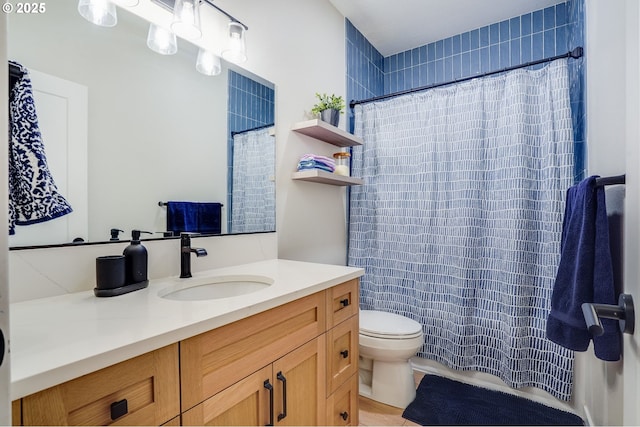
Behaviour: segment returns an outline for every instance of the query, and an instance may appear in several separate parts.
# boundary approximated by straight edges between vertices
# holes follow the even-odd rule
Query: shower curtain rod
[[[577,47],[567,53],[544,59],[528,62],[524,64],[509,67],[494,71],[492,71],[463,78],[457,79],[442,83],[438,83],[407,90],[401,91],[357,101],[352,100],[349,105],[352,110],[355,105],[367,103],[386,99],[412,93],[457,83],[501,73],[527,67],[545,63],[564,58],[579,58],[583,56],[583,47]]]
[[[233,137],[238,134],[247,133],[247,132],[259,130],[271,127],[275,126],[274,125],[274,123],[270,123],[270,124],[263,125],[248,129],[240,131],[235,131],[231,132],[231,136]]]

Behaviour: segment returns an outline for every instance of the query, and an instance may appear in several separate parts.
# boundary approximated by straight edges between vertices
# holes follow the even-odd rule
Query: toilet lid
[[[373,337],[390,338],[412,338],[418,336],[422,333],[422,327],[418,322],[403,316],[397,314],[386,312],[370,310],[361,310],[359,316],[359,330],[361,334]]]

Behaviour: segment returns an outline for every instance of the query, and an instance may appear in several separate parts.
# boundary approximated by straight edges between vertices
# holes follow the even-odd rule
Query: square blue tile
[[[551,29],[555,27],[555,18],[556,14],[554,6],[552,6],[544,9],[543,13],[544,15],[544,30],[548,30]]]
[[[470,49],[470,32],[466,32],[461,34],[461,52],[468,52]]]
[[[499,46],[500,48],[500,66],[501,68],[505,68],[510,66],[510,42],[508,41],[504,41],[506,42],[501,42]]]
[[[452,63],[452,58],[450,55],[449,57],[445,57],[444,62],[444,81],[448,81],[452,80],[453,76]]]
[[[559,26],[567,24],[567,3],[560,3],[555,6],[555,26]]]
[[[414,48],[411,52],[411,66],[415,66],[419,64],[420,62],[419,54],[419,50],[418,48]]]
[[[470,56],[469,63],[470,67],[469,69],[470,75],[478,74],[481,72],[480,61],[480,51],[478,49],[470,51]]]
[[[470,34],[470,48],[471,50],[480,48],[480,34],[478,29],[476,29],[469,32]]]
[[[556,46],[555,39],[555,29],[552,29],[544,31],[544,57],[551,57],[556,55],[555,46]]]
[[[532,61],[532,39],[530,35],[526,35],[520,39],[520,49],[521,59],[522,63],[524,63]]]
[[[459,34],[452,37],[452,54],[455,55],[461,53],[461,35]]]
[[[427,65],[427,85],[432,84],[435,82],[436,74],[436,64],[434,60],[433,62],[429,62]]]
[[[485,27],[481,27],[479,30],[480,42],[480,47],[485,47],[489,46],[489,28],[490,27],[486,26]]]
[[[439,40],[435,42],[436,48],[436,60],[442,59],[444,56],[444,44],[443,40]]]
[[[500,34],[499,25],[500,24],[496,23],[489,26],[489,40],[491,45],[500,43]]]
[[[418,66],[419,72],[419,86],[426,86],[427,84],[427,65],[428,64],[424,63]]]
[[[493,44],[489,47],[490,55],[491,72],[499,69],[500,67],[500,45],[498,44]]]
[[[450,57],[453,53],[453,40],[451,37],[449,38],[444,39],[443,44],[444,42],[444,57]]]
[[[521,26],[521,36],[531,35],[532,31],[532,15],[533,14],[529,13],[524,15],[523,14],[520,18]]]
[[[539,32],[532,35],[532,60],[539,60],[544,58],[544,42],[543,33]]]
[[[462,76],[461,61],[461,54],[457,54],[452,56],[452,75],[453,79],[458,79]]]
[[[544,19],[543,10],[537,10],[539,11],[534,11],[532,17],[533,29],[533,33],[540,32],[544,30]]]
[[[437,83],[441,83],[445,81],[444,76],[444,60],[442,59],[438,59],[440,60],[435,61],[435,82]]]
[[[500,42],[504,42],[509,40],[510,38],[510,24],[508,20],[506,20],[499,23],[500,31]]]
[[[521,33],[521,24],[520,17],[516,17],[511,19],[510,18],[509,24],[510,22],[510,37],[511,39],[515,38],[520,37]]]
[[[412,68],[411,67],[407,68],[403,71],[404,77],[404,83],[403,90],[411,89],[413,87],[413,83],[412,76],[413,78],[412,72]]]
[[[512,66],[518,65],[522,63],[520,55],[521,54],[520,49],[520,39],[512,39],[510,43],[510,61]]]
[[[427,58],[428,62],[434,61],[436,58],[436,54],[435,43],[429,43],[427,46]]]
[[[411,79],[411,84],[412,88],[419,87],[420,85],[420,76],[419,74],[420,66],[418,65],[411,67],[412,78]]]
[[[461,77],[467,77],[471,75],[470,69],[471,63],[471,56],[470,52],[463,52],[461,56]]]
[[[480,56],[481,72],[484,73],[489,72],[491,69],[490,51],[489,47],[484,47],[479,50],[480,54]]]
[[[568,51],[567,37],[566,30],[567,26],[560,26],[555,28],[555,47],[556,55],[562,54]]]

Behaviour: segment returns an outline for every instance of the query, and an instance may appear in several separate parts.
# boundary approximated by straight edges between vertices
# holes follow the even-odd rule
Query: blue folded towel
[[[185,202],[169,201],[167,204],[167,231],[171,231],[175,234],[182,232],[194,232],[206,234],[221,234],[221,210],[222,204],[211,202]]]
[[[547,337],[558,344],[575,351],[584,351],[588,348],[591,337],[587,329],[581,308],[582,303],[617,304],[615,293],[612,263],[609,244],[608,222],[604,188],[595,186],[597,176],[593,176],[568,189],[567,194],[561,245],[561,256],[551,301],[551,308],[546,327]],[[613,361],[620,359],[621,347],[620,334],[617,321],[609,319],[601,319],[605,335],[593,338],[595,355],[602,360]]]

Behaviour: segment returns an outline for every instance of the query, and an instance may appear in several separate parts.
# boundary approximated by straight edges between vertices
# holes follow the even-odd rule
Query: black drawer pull
[[[268,378],[267,380],[264,381],[264,388],[266,388],[269,392],[270,411],[269,420],[269,424],[266,425],[269,426],[273,426],[274,424],[274,404],[273,387],[270,382]]]
[[[345,411],[345,412],[340,413],[341,418],[346,421],[347,420],[349,416],[348,412]]]
[[[287,389],[286,378],[282,373],[281,371],[277,373],[277,379],[282,382],[283,392],[282,390],[283,400],[283,411],[277,416],[277,420],[280,421],[285,418],[286,418],[287,414]]]
[[[116,402],[112,403],[110,407],[110,415],[112,420],[115,420],[119,418],[128,413],[128,403],[126,399]]]
[[[348,298],[340,300],[340,304],[344,307],[346,307],[350,305],[350,302]]]
[[[344,350],[339,353],[341,354],[343,358],[348,358],[349,353],[348,350]]]

